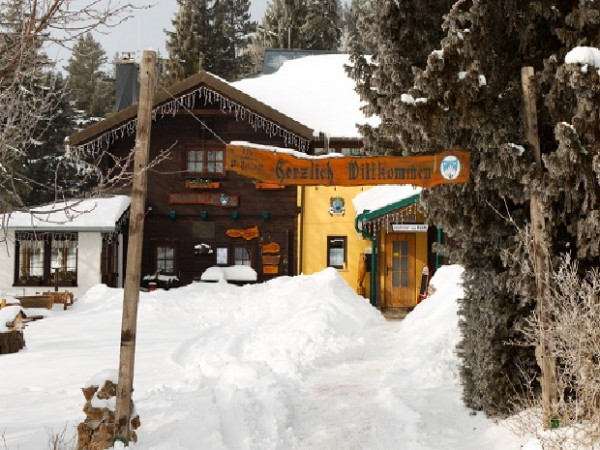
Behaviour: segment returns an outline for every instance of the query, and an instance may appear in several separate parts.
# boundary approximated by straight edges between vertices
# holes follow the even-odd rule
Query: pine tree
[[[257,23],[251,20],[249,11],[251,2],[248,0],[230,0],[232,4],[231,9],[230,21],[233,29],[232,38],[235,47],[236,63],[235,70],[231,79],[238,79],[254,72],[254,67],[252,57],[249,50],[249,46],[253,35],[255,35],[257,28]]]
[[[374,55],[370,62],[357,50],[352,52],[355,66],[352,72],[362,97],[369,102],[367,110],[382,117],[380,127],[362,129],[371,148],[393,148],[399,154],[421,154],[459,147],[471,152],[471,180],[468,184],[437,187],[422,194],[431,222],[443,228],[456,243],[451,256],[465,266],[465,296],[460,303],[462,341],[458,349],[463,360],[462,378],[466,405],[493,415],[510,413],[515,390],[520,387],[519,371],[533,376],[537,370],[533,349],[508,345],[519,337],[518,325],[535,307],[535,286],[529,270],[526,245],[517,233],[529,224],[529,195],[534,189],[543,199],[552,257],[568,249],[576,254],[587,268],[599,255],[598,129],[598,70],[582,71],[578,65],[561,64],[567,51],[574,45],[599,45],[598,4],[592,1],[547,3],[542,1],[522,2],[515,1],[461,0],[454,2],[404,2],[384,1],[360,4],[358,25],[364,47]],[[532,65],[538,72],[539,133],[542,146],[545,176],[541,181],[535,181],[533,153],[527,142],[521,119],[521,66]]]
[[[255,23],[250,21],[249,8],[250,4],[248,0],[215,0],[211,3],[207,0],[178,0],[179,10],[172,22],[175,31],[166,31],[168,36],[167,47],[169,58],[166,63],[166,77],[162,84],[170,84],[194,74],[201,68],[229,80],[237,79],[251,70],[251,59],[246,50],[250,36],[255,29]]]
[[[308,6],[306,0],[270,0],[268,4],[262,24],[262,28],[259,32],[257,39],[262,40],[265,48],[285,48],[306,49],[306,41],[303,29],[304,22],[307,15]]]
[[[247,50],[250,38],[256,29],[256,23],[250,21],[249,6],[249,0],[215,0],[212,10],[213,45],[214,59],[210,71],[229,80],[236,80],[252,71],[251,58]]]
[[[544,68],[539,72],[538,83],[544,87],[543,101],[546,126],[545,130],[548,135],[554,134],[555,142],[545,144],[553,151],[546,151],[544,161],[547,172],[540,189],[548,194],[546,208],[552,232],[553,254],[572,251],[583,271],[596,266],[600,252],[600,111],[600,68],[590,66],[594,55],[600,59],[600,5],[596,1],[582,0],[577,7],[566,9],[565,19],[557,29],[557,35],[563,47],[556,54],[544,59]],[[588,60],[578,63],[567,59],[567,51],[589,53]]]
[[[194,2],[186,0],[177,0],[179,9],[172,23],[175,31],[164,30],[168,37],[166,47],[169,57],[166,61],[165,68],[165,78],[163,84],[171,84],[198,72],[203,65],[207,54],[206,33],[208,29],[208,7],[207,2],[203,0]]]
[[[0,68],[10,65],[11,52],[16,47],[23,53],[10,72],[0,80],[0,98],[4,106],[0,111],[0,122],[3,126],[0,136],[1,164],[3,172],[0,182],[0,203],[2,212],[10,211],[14,205],[21,206],[29,204],[31,193],[42,184],[37,181],[43,179],[47,176],[46,166],[53,157],[49,155],[43,163],[43,167],[35,167],[31,162],[37,150],[43,143],[45,129],[54,116],[59,96],[55,94],[52,76],[47,73],[48,59],[41,49],[42,41],[37,39],[26,47],[23,42],[24,28],[24,12],[26,5],[23,0],[19,0],[2,6],[0,10],[0,21],[2,28],[0,35]],[[45,154],[40,154],[37,158],[45,158]]]
[[[353,0],[349,3],[342,4],[341,15],[341,33],[339,49],[344,52],[350,53],[354,47],[356,54],[363,54],[365,51],[361,38],[356,25],[358,18],[358,0]]]
[[[305,22],[301,28],[304,38],[307,50],[337,50],[339,46],[342,31],[341,28],[341,19],[340,15],[341,5],[339,0],[309,0]]]
[[[107,61],[106,55],[100,43],[95,40],[90,32],[78,39],[72,51],[72,55],[66,67],[69,92],[69,97],[76,108],[82,111],[84,116],[88,118],[101,118],[107,115],[112,110],[114,102],[114,83],[102,68]]]
[[[84,188],[77,174],[77,165],[65,159],[65,140],[74,130],[74,123],[73,119],[76,115],[65,92],[65,83],[61,74],[48,73],[46,77],[46,82],[53,85],[53,90],[58,94],[56,106],[53,113],[38,123],[36,137],[27,153],[23,155],[21,162],[23,166],[27,168],[26,176],[28,189],[23,195],[24,204],[31,206],[45,204],[63,198],[72,198],[84,192]]]

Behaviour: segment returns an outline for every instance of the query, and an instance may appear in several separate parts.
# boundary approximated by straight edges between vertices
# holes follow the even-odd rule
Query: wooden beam
[[[530,203],[530,216],[533,239],[534,265],[536,288],[536,299],[541,323],[540,325],[539,362],[541,373],[542,405],[545,421],[545,426],[549,426],[551,420],[556,413],[554,408],[558,400],[558,388],[555,357],[551,355],[552,343],[548,341],[545,331],[548,323],[548,311],[547,304],[549,292],[549,277],[550,273],[549,250],[544,239],[545,231],[545,223],[542,203],[538,199],[537,193],[532,188]],[[521,73],[523,95],[524,115],[526,127],[526,134],[529,144],[533,147],[536,166],[537,177],[541,180],[542,170],[541,150],[538,133],[535,85],[533,83],[534,69],[530,67],[523,67]]]
[[[115,439],[128,445],[131,433],[130,426],[130,418],[131,414],[137,321],[137,309],[141,276],[141,263],[146,195],[147,191],[147,173],[151,128],[151,116],[156,75],[156,53],[152,51],[143,51],[140,74],[141,78],[140,94],[137,121],[133,182],[131,198],[126,280],[125,281],[122,320],[120,352],[119,374],[117,391],[115,421]]]

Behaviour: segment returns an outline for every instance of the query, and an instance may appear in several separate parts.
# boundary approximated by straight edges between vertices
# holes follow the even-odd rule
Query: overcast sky
[[[160,56],[166,57],[165,45],[166,37],[164,29],[173,30],[171,22],[178,8],[176,0],[135,0],[131,2],[139,6],[151,2],[157,4],[148,10],[134,11],[134,17],[126,22],[112,29],[106,34],[97,34],[96,38],[102,45],[109,60],[112,60],[117,52],[136,52],[136,60],[140,57],[143,50],[151,49],[158,51]],[[252,0],[250,10],[252,20],[260,21],[266,9],[267,0]]]

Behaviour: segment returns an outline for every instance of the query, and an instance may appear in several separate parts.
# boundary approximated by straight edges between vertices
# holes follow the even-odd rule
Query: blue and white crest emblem
[[[443,158],[440,165],[440,172],[443,178],[448,180],[452,180],[456,179],[459,175],[461,169],[460,162],[456,156],[449,155]]]

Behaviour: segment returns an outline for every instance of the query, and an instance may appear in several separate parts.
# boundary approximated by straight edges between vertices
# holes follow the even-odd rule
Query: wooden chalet
[[[159,161],[148,171],[148,181],[142,264],[143,284],[154,281],[161,287],[187,284],[198,280],[209,267],[242,265],[251,266],[256,272],[258,282],[280,275],[296,274],[298,226],[297,188],[261,183],[224,170],[225,144],[234,141],[244,141],[311,152],[314,147],[313,130],[235,88],[225,81],[206,72],[201,72],[177,84],[158,90],[155,96],[150,143],[150,161]],[[69,142],[71,149],[125,158],[134,147],[137,110],[137,105],[133,105],[71,136]],[[105,170],[110,170],[113,158],[103,158]],[[165,151],[168,157],[160,159]]]

